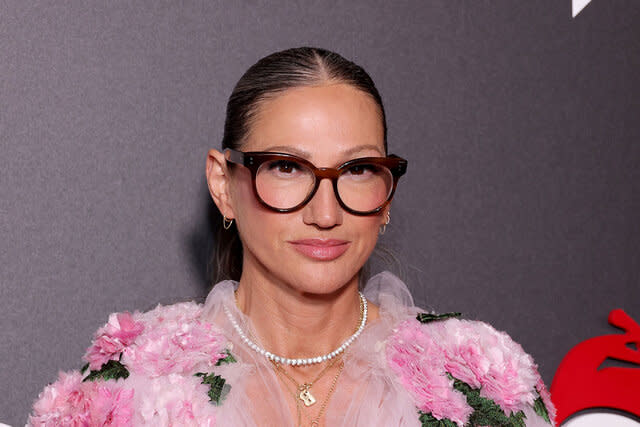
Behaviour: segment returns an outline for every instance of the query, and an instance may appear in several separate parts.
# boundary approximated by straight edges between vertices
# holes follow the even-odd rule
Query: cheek
[[[250,173],[247,171],[241,171],[244,173],[235,176],[231,191],[233,207],[239,234],[243,242],[250,242],[251,246],[263,246],[266,244],[272,244],[277,240],[275,236],[281,233],[289,223],[286,220],[287,215],[275,213],[262,206],[255,196],[253,191]]]
[[[356,233],[359,243],[359,249],[362,253],[362,257],[366,259],[373,250],[378,238],[381,219],[377,216],[373,216],[369,217],[355,217],[353,221],[350,221],[350,224],[344,224]]]
[[[251,219],[255,212],[260,211],[262,207],[254,196],[251,177],[251,173],[243,168],[235,171],[231,182],[230,191],[231,201],[236,219],[236,221],[239,225],[250,222]]]

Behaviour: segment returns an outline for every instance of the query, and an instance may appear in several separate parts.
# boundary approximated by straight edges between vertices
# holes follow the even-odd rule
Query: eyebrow
[[[265,151],[274,152],[281,152],[296,155],[305,159],[309,160],[312,156],[309,152],[305,151],[293,146],[288,146],[281,145],[277,146],[272,146],[265,149]],[[351,156],[358,153],[368,150],[373,150],[379,153],[384,156],[384,154],[377,145],[370,144],[363,144],[365,145],[360,145],[347,149],[340,153],[346,157]]]

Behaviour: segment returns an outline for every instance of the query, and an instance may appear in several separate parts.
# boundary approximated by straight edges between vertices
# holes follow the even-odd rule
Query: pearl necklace
[[[268,359],[277,363],[293,366],[302,366],[320,363],[331,359],[344,352],[361,333],[365,326],[367,319],[367,311],[368,313],[367,301],[363,294],[359,291],[359,295],[362,306],[362,314],[361,321],[357,330],[336,349],[330,353],[320,356],[308,358],[296,358],[292,359],[279,356],[267,351],[259,346],[249,339],[231,313],[226,305],[223,305],[223,310],[236,331],[246,345],[256,352],[264,356]]]

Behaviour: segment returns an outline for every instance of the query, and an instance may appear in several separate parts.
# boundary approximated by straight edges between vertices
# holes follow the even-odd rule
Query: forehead
[[[302,154],[310,160],[331,163],[355,157],[384,155],[384,133],[380,111],[375,101],[367,94],[349,85],[337,83],[318,86],[300,87],[287,90],[262,102],[258,109],[246,142],[241,149],[245,151],[283,151],[295,154]]]

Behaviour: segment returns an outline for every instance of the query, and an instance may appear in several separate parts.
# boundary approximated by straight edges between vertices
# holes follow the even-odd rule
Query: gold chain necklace
[[[292,391],[284,380],[281,374],[286,375],[289,379],[297,385],[297,382],[284,371],[276,362],[272,362],[276,368],[276,373],[283,381],[286,389],[293,397],[296,404],[296,407],[298,426],[302,426],[301,419],[301,415],[303,412],[311,427],[319,427],[321,418],[325,411],[330,398],[334,392],[339,378],[344,368],[344,361],[340,357],[340,365],[337,373],[334,377],[328,392],[321,404],[321,406],[315,418],[311,419],[307,413],[302,411],[302,408],[300,402],[302,399],[297,395],[295,391]],[[323,374],[327,367],[320,373]],[[317,381],[317,377],[314,381]]]
[[[275,369],[287,377],[295,386],[298,392],[297,398],[305,404],[306,407],[311,406],[316,403],[316,399],[311,392],[311,387],[324,375],[326,371],[330,368],[337,362],[339,358],[335,358],[329,362],[322,370],[311,382],[307,382],[300,384],[289,374],[287,373],[281,365],[274,361],[271,361]]]

